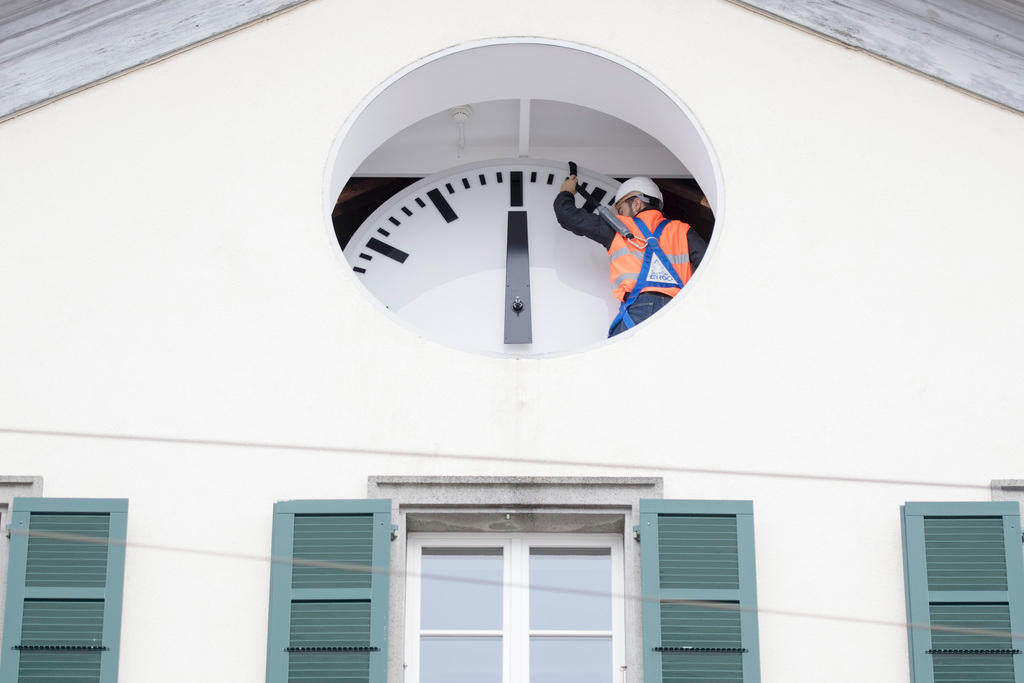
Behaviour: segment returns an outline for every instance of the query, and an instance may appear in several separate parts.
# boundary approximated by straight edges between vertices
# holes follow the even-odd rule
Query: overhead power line
[[[679,465],[659,465],[633,461],[627,462],[613,462],[586,460],[574,460],[475,454],[463,454],[342,446],[170,437],[89,432],[8,428],[0,427],[0,434],[107,440],[212,447],[222,447],[301,452],[333,453],[346,455],[395,457],[472,462],[573,466],[621,471],[695,474],[808,481],[823,481],[854,484],[908,486],[964,490],[990,491],[989,484],[980,484],[879,477],[820,474],[797,472],[699,467]]]

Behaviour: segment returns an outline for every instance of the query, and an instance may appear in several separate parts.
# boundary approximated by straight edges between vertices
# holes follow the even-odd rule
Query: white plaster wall
[[[897,626],[785,616],[774,611],[825,613],[890,623],[905,619],[897,505],[909,499],[987,499],[990,478],[1020,478],[1023,345],[1019,162],[1024,153],[1022,117],[719,0],[572,5],[523,0],[514,11],[497,3],[320,1],[0,125],[0,428],[78,431],[635,464],[629,475],[664,475],[666,497],[754,499],[761,620],[761,663],[764,681],[908,681],[905,632]],[[696,113],[722,165],[725,205],[710,255],[683,297],[636,333],[588,353],[556,359],[514,361],[465,355],[420,339],[373,310],[329,245],[319,198],[329,148],[344,119],[379,82],[422,56],[462,42],[526,34],[592,45],[638,65],[670,87]],[[486,463],[0,434],[0,473],[43,475],[48,496],[127,496],[131,503],[121,669],[122,681],[262,680],[269,566],[257,559],[270,553],[271,504],[289,498],[361,497],[369,474],[624,475],[624,471],[578,466]],[[657,465],[819,473],[978,483],[977,491],[661,473]],[[229,556],[155,550],[150,545],[221,552]]]

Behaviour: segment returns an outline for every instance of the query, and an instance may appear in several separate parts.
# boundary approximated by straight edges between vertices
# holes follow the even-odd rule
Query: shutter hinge
[[[391,541],[397,540],[398,536],[398,525],[391,524],[390,537]]]
[[[641,540],[640,527],[639,525],[634,525],[633,528],[633,538],[638,542]]]

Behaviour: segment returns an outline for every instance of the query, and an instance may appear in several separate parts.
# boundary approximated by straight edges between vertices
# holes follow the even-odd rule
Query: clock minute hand
[[[529,253],[526,211],[509,211],[507,227],[506,278],[504,321],[504,344],[532,344]]]

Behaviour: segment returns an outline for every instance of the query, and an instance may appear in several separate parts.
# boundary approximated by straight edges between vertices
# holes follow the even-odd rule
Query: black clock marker
[[[421,209],[425,207],[425,203],[424,202],[420,197],[416,197],[415,200],[418,205]]]
[[[458,216],[438,189],[433,189],[427,192],[427,196],[448,224],[459,218]]]
[[[547,184],[550,185],[553,183],[554,178],[554,174],[549,174],[547,178]]]
[[[455,191],[451,183],[446,183],[446,188],[449,193],[450,194],[454,194]]]
[[[510,205],[513,207],[523,207],[523,175],[521,171],[514,171],[510,173]]]
[[[481,186],[485,186],[486,184],[486,178],[484,174],[479,174],[479,181]]]
[[[365,274],[366,272],[365,268],[359,267],[355,267],[353,268],[354,272],[361,273]]]
[[[359,253],[359,258],[369,261],[370,260],[372,260],[372,256],[368,254],[363,253]]]
[[[396,226],[400,226],[400,222],[397,219],[393,217],[389,217],[389,221]]]
[[[498,171],[497,173],[496,171],[496,178],[498,183],[503,183],[503,176],[502,172]]]
[[[470,184],[467,178],[463,177],[462,179],[462,183],[465,189],[469,189],[470,188]]]
[[[590,193],[590,198],[586,200],[583,209],[589,213],[593,212],[598,207],[600,202],[607,193],[603,188],[594,188]]]
[[[406,216],[412,216],[412,211],[407,208],[408,207],[403,206],[401,209]]]
[[[383,228],[378,228],[377,232],[381,234],[386,237],[390,236],[390,232],[386,230]]]
[[[400,263],[404,263],[408,257],[410,255],[375,238],[371,238],[366,244],[367,248],[377,252],[394,260]]]

